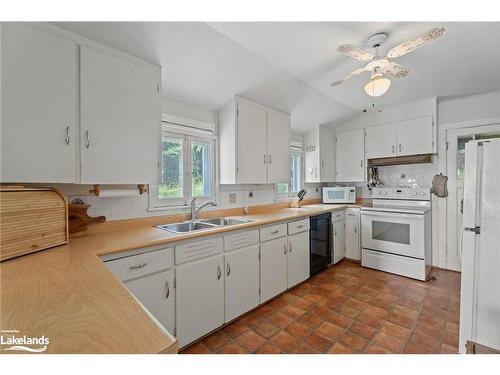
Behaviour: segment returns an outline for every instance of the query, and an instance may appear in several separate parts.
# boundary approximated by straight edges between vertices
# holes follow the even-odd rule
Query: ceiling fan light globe
[[[370,80],[364,87],[365,92],[370,96],[374,97],[378,97],[386,93],[390,87],[391,81],[387,78],[380,74],[378,75],[374,75]]]

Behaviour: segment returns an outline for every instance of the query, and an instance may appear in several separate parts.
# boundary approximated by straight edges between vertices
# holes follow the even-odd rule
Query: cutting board
[[[63,194],[52,188],[33,188],[10,186],[0,186],[0,230],[1,234],[0,261],[1,261],[68,243],[68,215],[67,202]]]

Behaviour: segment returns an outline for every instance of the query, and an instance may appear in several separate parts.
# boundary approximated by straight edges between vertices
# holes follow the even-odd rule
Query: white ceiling
[[[365,44],[366,39],[376,33],[385,31],[390,36],[380,50],[380,55],[385,56],[389,49],[411,38],[419,35],[437,26],[443,26],[447,29],[444,37],[393,61],[408,68],[411,72],[407,77],[392,81],[390,91],[381,98],[381,105],[389,105],[436,96],[461,96],[500,89],[500,23],[430,23],[404,22],[390,23],[386,22],[286,23],[210,23],[210,25],[239,43],[291,74],[305,81],[336,101],[352,108],[359,108],[366,104],[369,99],[362,89],[369,78],[368,72],[333,88],[329,84],[342,78],[348,73],[367,64],[344,56],[336,52],[336,47],[341,44],[350,43],[373,52]]]
[[[235,95],[240,95],[292,114],[292,130],[304,132],[319,124],[345,119],[359,112],[370,101],[362,89],[370,75],[359,76],[333,88],[328,85],[363,64],[338,54],[335,50],[338,44],[351,43],[364,48],[364,39],[377,32],[389,32],[389,38],[381,50],[382,55],[390,48],[435,26],[429,23],[349,23],[277,22],[261,23],[141,22],[63,22],[56,25],[162,66],[163,95],[186,101],[216,111]],[[460,96],[500,89],[500,23],[445,23],[447,31],[444,38],[396,60],[411,70],[409,76],[393,82],[390,91],[380,99],[381,106],[436,96]]]

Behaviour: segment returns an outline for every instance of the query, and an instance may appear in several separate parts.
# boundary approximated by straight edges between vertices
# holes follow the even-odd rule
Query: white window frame
[[[217,137],[214,133],[215,126],[212,124],[183,118],[175,116],[163,115],[162,120],[162,132],[160,140],[162,142],[164,137],[176,138],[182,140],[183,148],[183,198],[159,198],[159,185],[150,185],[149,200],[149,211],[170,210],[182,212],[188,208],[192,198],[191,141],[212,142],[212,165],[211,188],[212,195],[203,197],[196,197],[198,204],[207,201],[217,201],[218,193],[218,175],[217,170],[218,156],[218,141]]]
[[[292,184],[291,183],[291,159],[292,155],[300,155],[300,181],[301,183],[299,189],[303,188],[305,175],[304,170],[304,157],[302,147],[292,144],[290,148],[290,180],[287,182],[288,186],[288,193],[278,193],[278,182],[275,186],[275,190],[276,200],[282,200],[290,198],[295,196],[298,191],[292,192],[291,189]]]

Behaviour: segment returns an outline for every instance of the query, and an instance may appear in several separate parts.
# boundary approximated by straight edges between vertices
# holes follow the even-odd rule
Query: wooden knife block
[[[300,199],[298,197],[294,197],[290,203],[289,206],[291,208],[300,208],[302,205]]]

